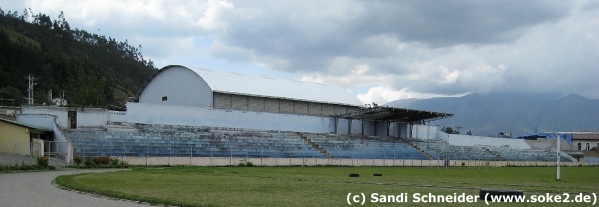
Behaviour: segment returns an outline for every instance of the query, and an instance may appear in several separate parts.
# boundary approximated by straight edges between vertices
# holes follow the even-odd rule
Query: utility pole
[[[33,105],[34,101],[34,97],[33,99],[34,93],[34,88],[33,90],[34,85],[37,85],[37,83],[33,82],[37,80],[38,79],[34,77],[30,74],[26,77],[25,77],[28,81],[28,87],[27,92],[28,90],[28,96],[27,101],[28,99],[28,105]]]
[[[60,106],[65,106],[66,104],[64,97],[64,92],[65,92],[63,89],[60,97]]]

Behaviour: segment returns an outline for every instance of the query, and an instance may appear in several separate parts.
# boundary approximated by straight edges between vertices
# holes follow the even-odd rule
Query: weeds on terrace
[[[251,162],[242,162],[238,164],[237,167],[254,167],[255,165]]]
[[[118,158],[104,157],[88,157],[84,159],[78,156],[73,158],[74,163],[75,161],[76,167],[83,168],[128,168],[128,164],[124,162],[119,160]],[[81,166],[82,161],[83,162],[83,166]]]
[[[43,168],[47,168],[49,164],[49,157],[45,156],[41,156],[43,157],[37,157],[37,165],[43,167]]]
[[[19,165],[20,164],[10,165],[0,165],[0,173],[18,172],[21,171],[34,171],[49,170],[53,170],[57,169],[53,166],[50,166],[47,164],[48,160],[45,160],[45,166],[43,160],[40,164],[39,157],[38,160],[38,164],[31,165],[27,165],[23,162]]]

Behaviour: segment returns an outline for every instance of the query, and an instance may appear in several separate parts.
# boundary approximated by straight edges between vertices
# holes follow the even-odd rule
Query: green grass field
[[[414,203],[414,193],[441,195],[450,195],[456,194],[478,195],[480,188],[495,188],[523,190],[527,196],[550,193],[571,195],[571,200],[580,193],[591,196],[599,192],[599,167],[562,167],[562,180],[556,181],[556,167],[493,167],[488,169],[475,167],[455,167],[447,169],[434,167],[166,167],[164,168],[136,168],[132,170],[98,174],[86,174],[63,176],[57,178],[55,183],[68,188],[92,192],[109,196],[153,203],[188,206],[348,206],[348,193],[357,194],[364,193],[366,197],[365,206],[375,206],[400,205],[396,203],[371,203],[370,194],[375,193],[382,195],[398,195],[405,192],[408,198],[406,206],[430,206],[432,203]],[[494,206],[588,206],[592,204],[570,203],[537,203],[533,204],[499,203],[490,203]],[[486,205],[480,198],[478,203],[433,203],[434,206],[475,206]],[[361,177],[349,177],[349,173],[359,173]],[[382,173],[381,177],[374,177],[373,173]]]

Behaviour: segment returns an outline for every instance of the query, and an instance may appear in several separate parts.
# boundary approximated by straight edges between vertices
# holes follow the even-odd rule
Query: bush
[[[109,164],[111,160],[110,157],[97,157],[93,158],[95,160],[93,160],[95,164],[99,165],[104,166]]]
[[[41,157],[38,157],[37,160],[37,165],[44,168],[47,168],[49,163],[49,157],[45,156]]]
[[[82,162],[83,160],[81,157],[77,156],[78,157],[74,157],[73,160],[78,167]]]
[[[241,162],[236,166],[239,167],[254,167],[254,164],[251,162],[247,162],[243,163],[245,162]]]
[[[110,160],[110,165],[115,166],[119,165],[119,160],[117,158],[113,158],[111,159]]]
[[[85,160],[84,165],[87,167],[95,167],[96,165],[95,160],[93,158],[89,157],[88,156]]]

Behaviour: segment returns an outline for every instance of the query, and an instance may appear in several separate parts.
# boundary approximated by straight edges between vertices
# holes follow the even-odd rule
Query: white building
[[[128,102],[126,112],[101,109],[62,107],[24,107],[21,114],[43,114],[56,116],[56,123],[63,129],[74,129],[82,127],[102,128],[111,123],[162,125],[199,126],[263,130],[270,130],[321,133],[356,134],[364,135],[413,137],[413,126],[428,121],[452,116],[453,114],[397,108],[374,106],[366,107],[349,91],[338,87],[315,83],[252,75],[243,75],[238,73],[196,69],[173,65],[164,67],[156,73],[143,85],[134,102]]]
[[[262,76],[237,74],[237,73],[188,68],[181,66],[166,66],[153,76],[142,88],[138,94],[138,103],[165,105],[237,110],[276,113],[297,114],[324,116],[345,113],[357,110],[359,106],[364,105],[353,94],[342,88],[315,83],[295,81],[284,79],[276,79]]]
[[[362,103],[349,91],[338,87],[315,83],[273,78],[254,75],[243,75],[238,73],[196,69],[173,65],[164,67],[150,78],[138,93],[136,103],[127,103],[127,122],[172,125],[205,126],[309,132],[320,133],[330,133],[328,132],[355,134],[380,135],[406,134],[410,123],[419,123],[424,120],[448,117],[452,114],[403,109],[380,107],[364,108]]]

